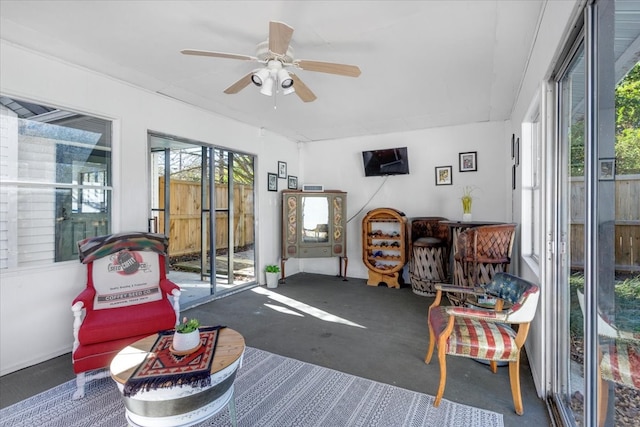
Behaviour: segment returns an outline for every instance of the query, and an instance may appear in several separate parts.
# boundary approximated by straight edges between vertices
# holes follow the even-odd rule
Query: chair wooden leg
[[[494,374],[497,373],[497,361],[491,360],[490,363],[490,369]]]
[[[518,415],[523,415],[524,412],[523,407],[520,384],[519,371],[519,358],[513,362],[509,362],[509,373],[511,389],[515,410]]]
[[[598,423],[599,427],[604,427],[606,422],[608,407],[609,388],[606,380],[600,378],[599,382],[598,393],[599,393],[598,400],[599,401],[598,408]]]
[[[438,389],[434,404],[435,407],[438,407],[441,402],[443,396],[446,383],[446,364],[445,343],[446,340],[439,340],[438,347],[438,356],[440,368],[440,380]]]
[[[429,364],[432,357],[435,345],[435,341],[436,339],[435,334],[431,325],[430,323],[429,326],[429,345],[427,353],[425,357],[425,364]]]

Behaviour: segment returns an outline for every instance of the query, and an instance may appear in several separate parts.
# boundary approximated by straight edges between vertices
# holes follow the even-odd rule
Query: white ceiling
[[[364,1],[16,1],[0,0],[0,37],[6,40],[246,123],[283,135],[296,141],[311,141],[508,119],[520,87],[545,0]],[[224,94],[223,90],[256,67],[256,63],[227,59],[181,55],[180,50],[187,48],[219,51],[254,56],[256,45],[267,38],[270,20],[285,22],[295,29],[291,43],[297,58],[358,65],[363,73],[356,78],[306,71],[296,73],[318,97],[313,103],[303,103],[296,95],[267,97],[251,84],[235,96]]]

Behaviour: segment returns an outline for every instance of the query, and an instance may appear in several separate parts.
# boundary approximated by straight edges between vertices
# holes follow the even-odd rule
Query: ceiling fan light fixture
[[[288,95],[295,92],[295,87],[292,85],[282,90],[282,94],[284,95]]]
[[[272,77],[268,76],[263,82],[262,86],[261,87],[260,93],[267,96],[271,96],[273,95],[273,91],[274,81]]]
[[[270,76],[270,72],[267,68],[263,68],[254,72],[251,77],[251,80],[256,86],[261,87],[269,77]]]
[[[289,88],[293,86],[293,81],[291,77],[287,71],[282,68],[277,71],[278,80],[282,88],[285,89]]]

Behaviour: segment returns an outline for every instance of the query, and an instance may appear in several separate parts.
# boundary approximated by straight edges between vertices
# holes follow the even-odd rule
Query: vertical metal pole
[[[167,147],[164,151],[165,154],[164,159],[164,189],[163,187],[164,195],[164,228],[164,234],[168,237],[170,237],[170,200],[170,191],[171,169],[171,149]]]
[[[206,276],[207,269],[210,268],[210,261],[207,255],[207,248],[208,224],[206,220],[207,212],[210,212],[210,206],[207,206],[207,186],[205,180],[207,176],[208,168],[208,148],[203,146],[201,149],[201,162],[200,169],[201,175],[200,214],[200,238],[201,242],[200,247],[200,280],[203,281]]]
[[[216,285],[216,276],[217,272],[216,259],[216,237],[217,233],[216,226],[216,217],[215,182],[215,164],[217,160],[215,158],[215,150],[212,146],[207,148],[208,156],[209,184],[209,232],[210,276],[210,284],[214,296],[217,292]]]
[[[235,209],[234,202],[235,198],[234,187],[234,176],[233,172],[234,158],[234,152],[228,152],[228,221],[228,257],[227,261],[228,265],[228,283],[231,287],[235,284],[234,280],[235,236]]]
[[[596,100],[598,85],[597,52],[598,37],[597,4],[591,3],[586,7],[585,22],[585,68],[586,94],[585,163],[585,223],[584,227],[585,241],[585,263],[584,267],[585,279],[584,354],[585,393],[584,410],[584,427],[596,427],[598,418],[598,355],[597,315],[598,293],[596,285],[598,276],[598,236],[597,232],[598,222],[597,202],[598,198],[597,166],[598,160],[598,135],[597,131],[598,111]]]

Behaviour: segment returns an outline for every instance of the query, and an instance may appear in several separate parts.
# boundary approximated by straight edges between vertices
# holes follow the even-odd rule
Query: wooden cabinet
[[[393,208],[378,208],[368,212],[363,219],[362,226],[363,262],[369,270],[369,278],[367,284],[373,286],[377,286],[382,282],[386,283],[388,287],[400,288],[402,270],[407,261],[408,252],[407,241],[408,222],[405,214]]]
[[[286,259],[292,258],[339,257],[339,277],[346,277],[347,266],[346,225],[347,193],[339,191],[307,192],[293,191],[282,191],[282,277],[285,278],[284,269]],[[344,260],[344,274],[341,272]]]

